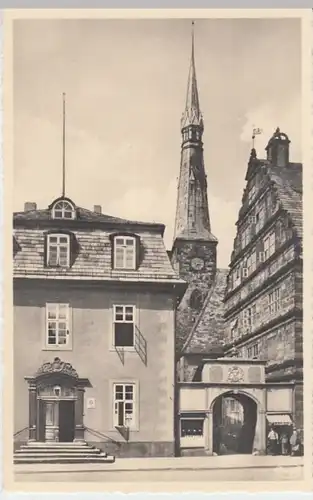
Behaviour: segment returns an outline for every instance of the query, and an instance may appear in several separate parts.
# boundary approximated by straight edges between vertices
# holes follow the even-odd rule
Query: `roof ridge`
[[[163,223],[159,222],[132,220],[116,216],[103,213],[99,213],[89,209],[80,206],[76,206],[79,216],[75,219],[69,219],[68,222],[71,223],[77,221],[88,222],[92,223],[92,222],[121,224],[138,226],[159,227],[164,229],[165,227]],[[20,221],[25,221],[36,220],[44,222],[45,221],[51,220],[49,208],[37,208],[33,210],[24,211],[24,210],[13,212],[13,220]]]

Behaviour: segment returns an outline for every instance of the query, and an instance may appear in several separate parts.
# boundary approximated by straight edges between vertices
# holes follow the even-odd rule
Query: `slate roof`
[[[51,220],[50,210],[35,210],[14,213],[14,238],[13,242],[14,254],[14,277],[40,278],[51,279],[86,279],[114,281],[118,280],[127,281],[170,282],[180,284],[184,284],[172,267],[163,239],[163,225],[151,223],[141,223],[137,221],[130,221],[92,212],[82,208],[78,208],[77,220],[64,221]],[[54,224],[53,228],[70,229],[75,236],[76,244],[75,256],[70,268],[50,268],[44,266],[45,250],[45,233],[49,227],[50,219]],[[132,225],[132,231],[140,237],[140,256],[138,269],[134,271],[112,270],[112,251],[110,234],[128,229]],[[86,222],[82,227],[79,221]],[[97,222],[103,223],[100,228]]]
[[[134,221],[99,213],[91,211],[87,209],[80,207],[76,207],[76,219],[67,221],[72,223],[76,221],[89,222],[95,222],[120,225],[127,226],[132,225],[130,226],[142,225],[154,227],[154,226],[158,226],[163,229],[166,227],[162,224],[148,222]],[[16,224],[23,221],[47,221],[51,220],[51,211],[48,207],[47,209],[40,209],[17,212],[13,213],[13,219]]]
[[[182,349],[182,354],[193,354],[202,353],[206,354],[222,350],[224,343],[224,304],[223,300],[226,288],[226,284],[228,269],[217,269],[214,282],[205,300],[204,304],[194,325]]]

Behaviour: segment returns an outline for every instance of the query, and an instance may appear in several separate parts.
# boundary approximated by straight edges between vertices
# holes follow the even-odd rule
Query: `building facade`
[[[289,154],[290,140],[278,128],[266,147],[267,155],[265,160],[257,159],[255,150],[252,150],[246,177],[247,182],[237,223],[237,232],[234,243],[225,297],[225,351],[227,356],[235,348],[237,355],[245,358],[267,360],[266,381],[292,382],[294,386],[293,419],[297,427],[303,429],[303,374],[302,370],[303,356],[302,311],[302,164],[289,162]]]
[[[33,204],[26,204],[25,211],[14,214],[13,253],[14,257],[14,424],[16,445],[26,442],[88,442],[117,456],[170,456],[174,454],[174,394],[175,310],[177,302],[186,286],[173,270],[163,242],[164,225],[134,222],[103,215],[98,206],[92,211],[77,207],[69,198],[56,199],[47,209],[40,210]]]

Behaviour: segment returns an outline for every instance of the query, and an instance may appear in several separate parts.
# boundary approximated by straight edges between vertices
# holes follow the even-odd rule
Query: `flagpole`
[[[63,122],[62,141],[62,196],[64,199],[65,195],[65,93],[63,93]]]
[[[262,134],[263,130],[259,128],[255,128],[253,125],[252,140],[252,147],[254,150],[255,146],[255,141],[256,135],[258,135]]]

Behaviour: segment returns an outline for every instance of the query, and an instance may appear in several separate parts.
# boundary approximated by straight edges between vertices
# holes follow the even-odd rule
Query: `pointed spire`
[[[202,137],[203,127],[202,116],[200,110],[195,68],[194,45],[194,35],[192,30],[192,43],[191,60],[187,91],[186,108],[182,120],[182,133],[183,139],[181,149],[181,160],[177,199],[175,224],[174,233],[174,242],[177,239],[182,239],[204,241],[217,243],[216,237],[211,233],[211,229],[207,193],[207,182],[204,165]]]
[[[191,59],[188,80],[185,110],[182,117],[181,124],[181,129],[189,125],[199,125],[203,130],[203,124],[202,115],[200,110],[199,99],[197,84],[195,64],[194,37],[194,22],[192,22],[192,44]]]

